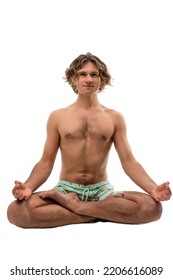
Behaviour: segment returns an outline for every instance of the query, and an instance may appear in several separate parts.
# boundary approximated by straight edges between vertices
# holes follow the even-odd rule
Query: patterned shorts
[[[63,194],[69,194],[67,193],[73,192],[77,194],[80,200],[85,201],[96,201],[105,199],[108,196],[112,194],[122,193],[120,191],[116,191],[115,193],[113,186],[108,182],[110,181],[107,180],[94,184],[85,185],[68,182],[69,181],[60,180],[56,186],[55,185],[55,189]]]

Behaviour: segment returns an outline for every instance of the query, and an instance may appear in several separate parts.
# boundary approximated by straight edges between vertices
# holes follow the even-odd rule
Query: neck
[[[96,95],[92,96],[94,95],[86,96],[86,95],[84,96],[78,95],[78,97],[75,103],[77,103],[75,104],[86,109],[92,108],[94,107],[98,107],[100,104],[98,99]]]

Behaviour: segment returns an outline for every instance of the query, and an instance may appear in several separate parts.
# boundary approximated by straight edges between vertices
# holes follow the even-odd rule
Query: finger
[[[12,193],[15,197],[18,196],[19,191],[16,187],[15,189],[13,189]]]
[[[24,195],[19,193],[18,196],[18,200],[23,200],[24,199]]]
[[[39,195],[40,198],[44,199],[45,197],[45,193],[47,192],[41,192]]]
[[[170,184],[171,183],[167,182],[165,183],[164,184],[164,188],[166,189],[170,189]]]
[[[23,193],[19,192],[21,191],[17,189],[13,192],[15,193],[13,194],[16,199],[21,200],[22,200],[24,196]]]
[[[26,195],[22,198],[25,200],[28,200],[29,199],[31,195]]]
[[[167,193],[166,198],[165,200],[169,200],[170,199],[172,194],[168,194]]]
[[[15,186],[12,191],[12,194],[15,195],[16,190]]]
[[[14,181],[15,185],[20,185],[22,183],[20,181],[16,180],[15,179],[15,183]]]
[[[15,187],[18,189],[24,190],[26,187],[24,183],[18,182],[17,182]]]
[[[161,199],[162,201],[166,201],[170,199],[171,195],[170,197],[170,194],[166,194],[164,195],[163,195]]]
[[[19,187],[23,187],[24,185],[25,184],[21,182],[16,180],[15,183],[16,186]]]

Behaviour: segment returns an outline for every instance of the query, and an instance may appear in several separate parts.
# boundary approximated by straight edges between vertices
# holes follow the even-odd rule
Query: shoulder
[[[55,110],[50,113],[48,117],[47,123],[47,127],[57,127],[58,124],[60,119],[63,114],[63,110],[61,109],[57,109],[59,110]]]
[[[114,126],[114,129],[117,131],[126,131],[126,126],[125,119],[122,113],[116,110],[108,108],[105,108],[105,112],[107,112],[107,113],[111,119],[112,122]]]
[[[54,124],[56,126],[60,124],[64,119],[68,112],[69,112],[70,106],[67,107],[55,110],[50,113],[48,117],[48,122],[47,120],[48,125],[51,124],[49,125]]]
[[[59,118],[63,117],[67,112],[69,107],[65,107],[67,108],[63,108],[52,111],[49,116],[49,119],[53,120]]]
[[[114,122],[124,122],[124,117],[122,113],[116,110],[110,108],[104,107],[103,107],[106,113],[111,117]]]

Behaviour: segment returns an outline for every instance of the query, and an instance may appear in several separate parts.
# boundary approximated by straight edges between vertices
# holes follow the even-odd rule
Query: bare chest
[[[95,116],[86,116],[80,117],[82,116],[71,118],[66,117],[60,127],[60,134],[63,139],[66,140],[72,141],[73,140],[85,140],[89,139],[106,142],[107,141],[113,136],[114,131],[114,127],[112,122],[111,119],[106,116],[102,115],[100,115]]]

